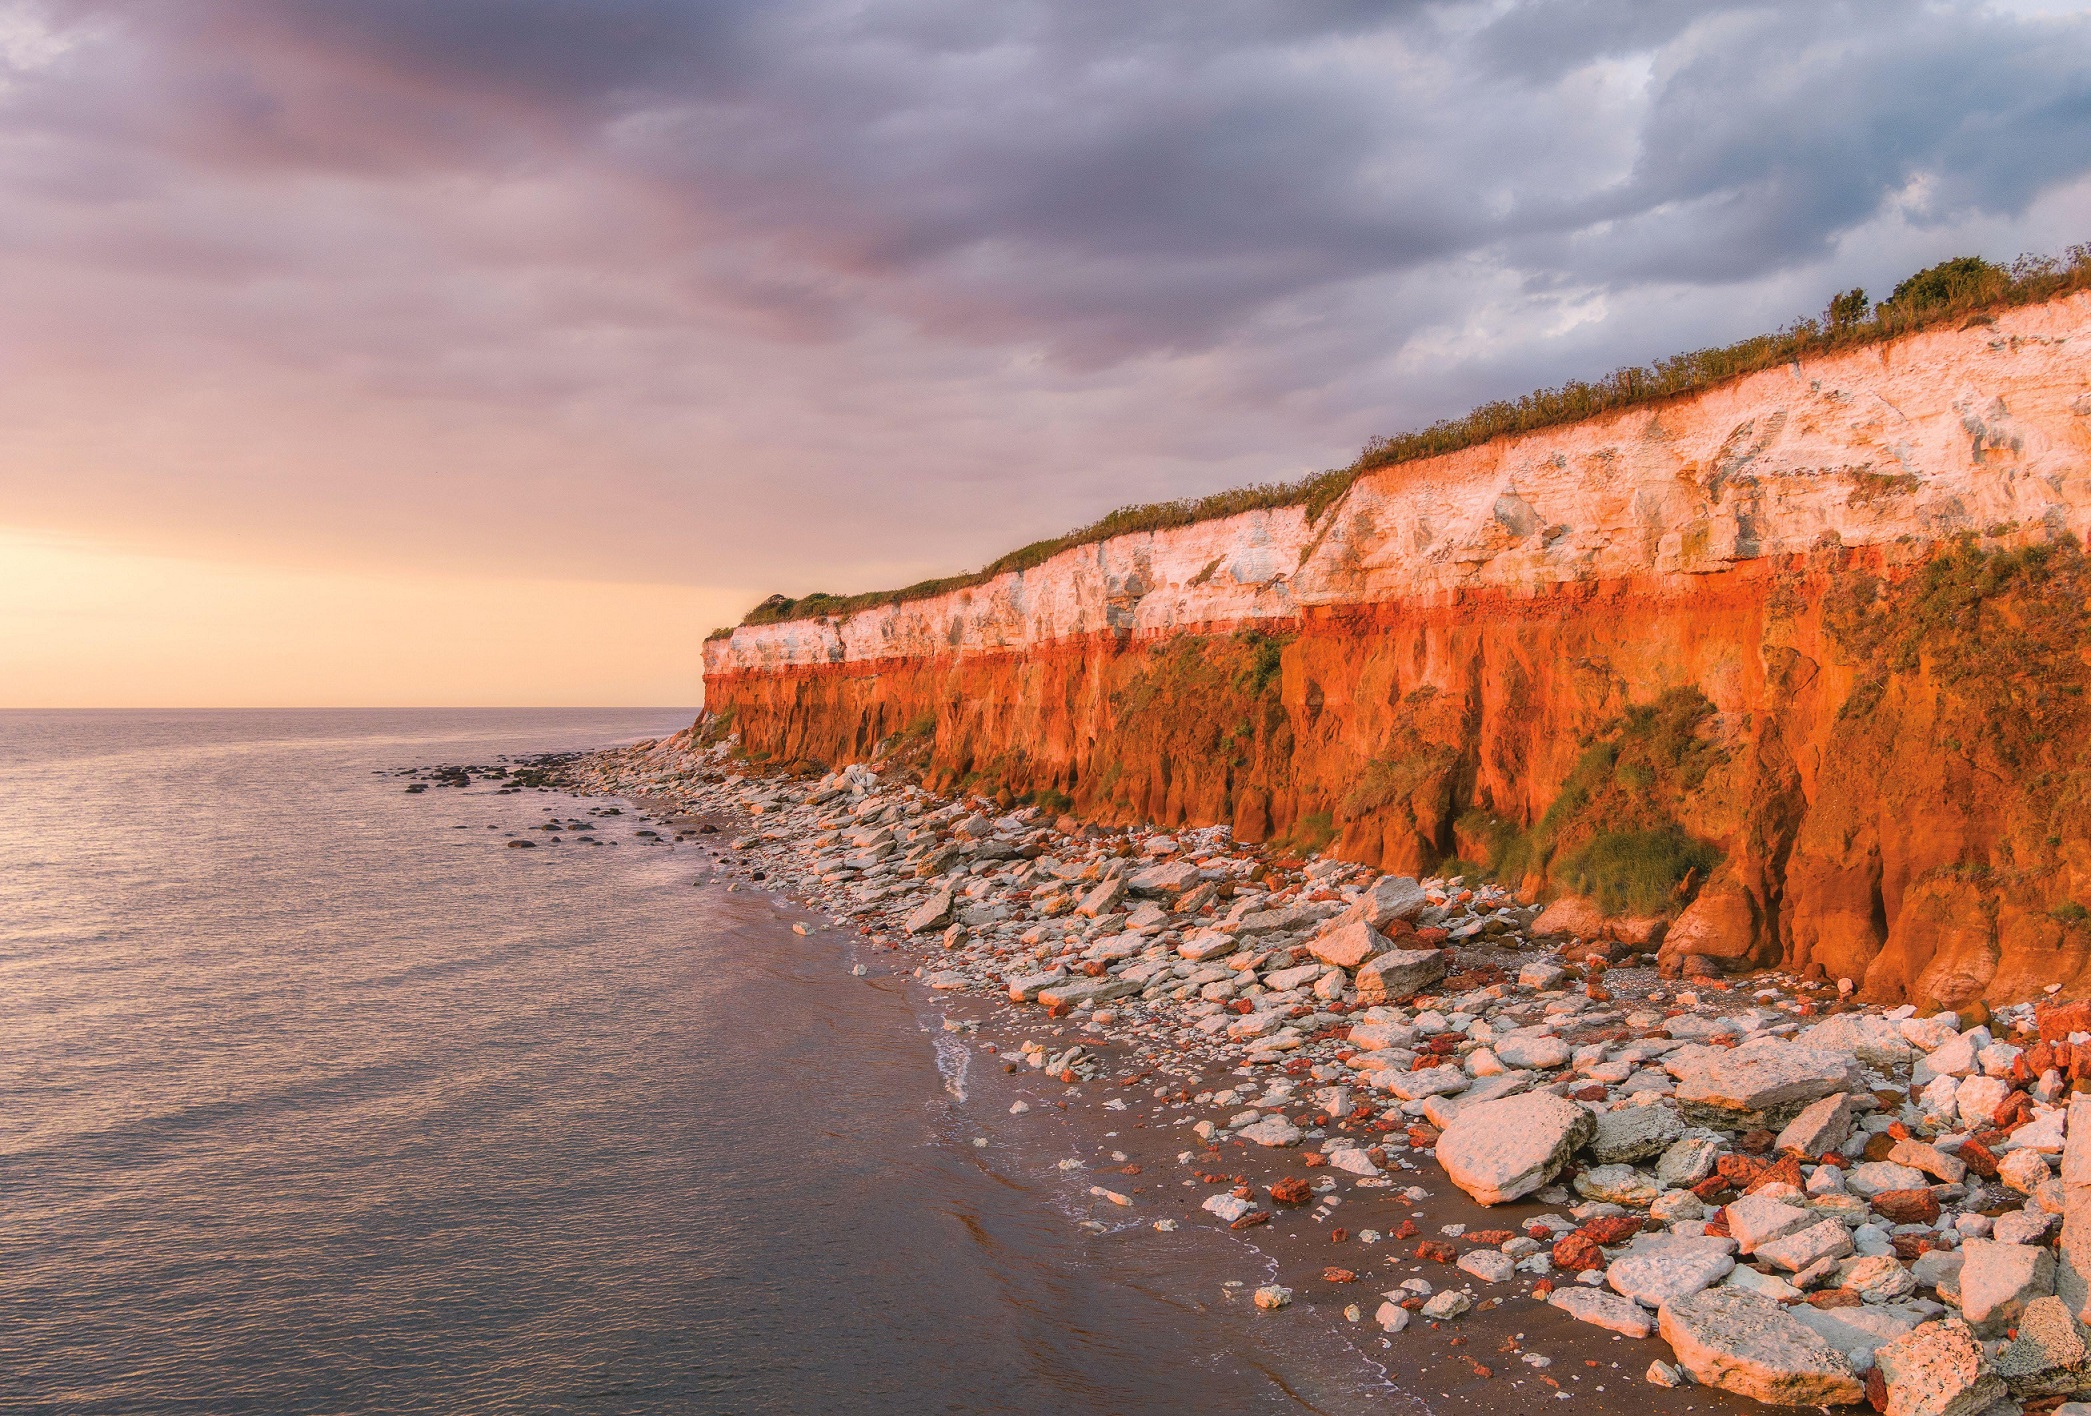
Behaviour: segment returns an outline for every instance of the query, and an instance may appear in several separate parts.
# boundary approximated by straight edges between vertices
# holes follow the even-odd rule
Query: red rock
[[[1327,1157],[1321,1153],[1313,1152],[1306,1152],[1301,1157],[1303,1164],[1311,1169],[1328,1165]]]
[[[1490,1247],[1498,1247],[1516,1237],[1515,1232],[1508,1230],[1483,1230],[1466,1232],[1462,1237],[1471,1244]]]
[[[1996,1109],[1992,1116],[1991,1124],[1994,1129],[2010,1132],[2032,1120],[2032,1100],[2025,1092],[2013,1092]]]
[[[1969,1171],[1985,1179],[1995,1179],[1998,1174],[1998,1159],[1991,1149],[1978,1138],[1973,1138],[1964,1143],[1955,1154],[1968,1165]]]
[[[1229,1225],[1230,1229],[1238,1230],[1268,1223],[1271,1217],[1269,1211],[1255,1210],[1244,1214]]]
[[[1436,1240],[1420,1240],[1415,1249],[1416,1257],[1442,1263],[1451,1263],[1457,1258],[1457,1252],[1451,1244]]]
[[[1391,1232],[1391,1237],[1398,1240],[1408,1239],[1416,1236],[1420,1231],[1412,1219],[1403,1219],[1400,1224]]]
[[[1845,1288],[1834,1288],[1817,1291],[1808,1295],[1805,1300],[1808,1304],[1819,1309],[1829,1309],[1863,1306],[1863,1299],[1857,1293]]]
[[[2036,1005],[2035,1015],[2040,1039],[2043,1043],[2058,1044],[2065,1043],[2072,1032],[2091,1032],[2091,1000],[2075,1000],[2063,1003],[2042,1002]]]
[[[1356,1281],[1357,1276],[1354,1271],[1339,1267],[1331,1266],[1325,1268],[1323,1272],[1324,1281],[1337,1284],[1348,1284]]]
[[[1769,1167],[1769,1163],[1758,1157],[1733,1153],[1725,1153],[1716,1158],[1715,1174],[1741,1189],[1755,1183]]]
[[[1746,1192],[1753,1192],[1766,1186],[1779,1183],[1789,1184],[1798,1188],[1804,1186],[1805,1179],[1797,1156],[1788,1155],[1769,1165],[1748,1186]]]
[[[1312,1198],[1313,1192],[1305,1180],[1296,1176],[1280,1179],[1268,1189],[1272,1201],[1287,1205],[1298,1205],[1306,1203]]]
[[[1897,1224],[1929,1224],[1936,1221],[1940,1213],[1939,1201],[1927,1187],[1886,1191],[1875,1195],[1870,1202],[1876,1210]]]
[[[1551,1255],[1553,1266],[1561,1272],[1574,1273],[1606,1267],[1606,1262],[1597,1242],[1584,1233],[1576,1232],[1565,1236],[1555,1243]]]
[[[1776,1138],[1773,1132],[1763,1129],[1755,1129],[1741,1133],[1736,1142],[1738,1150],[1748,1155],[1761,1156],[1769,1153],[1773,1148]]]
[[[1642,1216],[1635,1215],[1598,1216],[1583,1224],[1577,1232],[1586,1236],[1599,1245],[1609,1246],[1623,1243],[1641,1230],[1644,1220]]]
[[[1420,1149],[1433,1149],[1441,1134],[1435,1127],[1419,1124],[1408,1127],[1407,1136],[1411,1146]]]

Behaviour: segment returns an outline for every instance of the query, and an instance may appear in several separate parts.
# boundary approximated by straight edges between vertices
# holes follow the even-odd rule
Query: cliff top
[[[750,626],[852,614],[865,609],[930,598],[985,583],[1004,573],[1031,569],[1067,550],[1129,534],[1187,526],[1261,509],[1300,507],[1312,526],[1364,473],[1697,393],[1782,364],[1892,340],[2006,308],[2046,302],[2091,288],[2091,244],[2070,247],[2061,258],[2022,256],[2007,267],[1969,256],[1948,260],[1907,278],[1875,306],[1858,289],[1839,294],[1820,318],[1804,318],[1773,334],[1622,369],[1594,382],[1577,381],[1489,404],[1415,432],[1372,439],[1351,464],[1287,484],[1269,483],[1217,492],[1208,496],[1120,508],[1077,530],[1019,548],[974,571],[893,589],[843,596],[815,592],[796,599],[774,594],[740,621]],[[725,638],[733,631],[720,628],[710,637]]]

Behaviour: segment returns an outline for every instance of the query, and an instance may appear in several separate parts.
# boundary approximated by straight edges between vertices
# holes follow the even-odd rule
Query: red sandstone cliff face
[[[1232,823],[1237,832],[1417,873],[1457,860],[1535,892],[1600,892],[1617,911],[1670,916],[1666,955],[1735,967],[1778,962],[1860,980],[1870,997],[1954,1003],[2021,998],[2051,983],[2091,993],[2091,810],[2087,810],[2091,581],[2079,544],[2090,518],[2091,298],[2080,297],[1976,327],[1756,378],[1686,403],[1389,470],[1363,482],[1315,527],[1296,512],[1265,513],[1073,551],[1025,577],[836,624],[766,626],[708,646],[707,703],[733,719],[751,753],[829,763],[903,751],[941,785],[1035,796],[1105,819]]]

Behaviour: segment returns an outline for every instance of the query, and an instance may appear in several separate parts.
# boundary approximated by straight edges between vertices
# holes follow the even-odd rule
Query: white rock
[[[1606,1282],[1617,1292],[1653,1309],[1664,1303],[1699,1291],[1723,1280],[1736,1264],[1718,1243],[1702,1240],[1677,1239],[1637,1246],[1606,1269]]]
[[[1477,1248],[1462,1253],[1455,1264],[1459,1269],[1485,1282],[1498,1283],[1508,1281],[1515,1273],[1515,1260],[1498,1250]]]
[[[1862,1400],[1863,1387],[1843,1354],[1766,1298],[1725,1286],[1690,1295],[1663,1306],[1659,1316],[1660,1331],[1681,1364],[1700,1383],[1775,1405],[1842,1405]]]
[[[1304,1133],[1288,1119],[1281,1115],[1273,1114],[1243,1128],[1236,1133],[1239,1138],[1269,1148],[1291,1147],[1299,1142]]]
[[[1527,1037],[1512,1036],[1499,1039],[1494,1048],[1497,1056],[1508,1066],[1522,1068],[1554,1068],[1566,1064],[1570,1058],[1571,1050],[1565,1041],[1551,1034]]]
[[[1836,1219],[1823,1219],[1787,1235],[1765,1242],[1758,1248],[1756,1256],[1788,1272],[1800,1273],[1823,1261],[1840,1258],[1853,1252],[1855,1245],[1850,1231]]]
[[[1646,1338],[1656,1329],[1654,1315],[1623,1296],[1593,1288],[1572,1287],[1556,1289],[1548,1300],[1550,1305],[1560,1309],[1576,1319],[1634,1339]]]
[[[1744,1254],[1749,1255],[1765,1244],[1806,1227],[1815,1219],[1810,1212],[1784,1203],[1777,1199],[1761,1193],[1746,1195],[1729,1203],[1725,1208],[1730,1233]]]
[[[1500,1204],[1538,1189],[1552,1180],[1576,1148],[1590,1135],[1595,1126],[1589,1112],[1580,1105],[1544,1092],[1479,1103],[1463,1109],[1441,1136],[1434,1154],[1454,1183],[1482,1204]]]
[[[1888,1161],[1862,1163],[1850,1168],[1845,1177],[1847,1190],[1869,1199],[1885,1191],[1921,1188],[1927,1184],[1925,1176],[1911,1167]]]
[[[1970,1237],[1962,1246],[1963,1263],[1958,1283],[1962,1315],[1981,1337],[2000,1335],[2032,1299],[2054,1293],[2054,1261],[2047,1249]]]

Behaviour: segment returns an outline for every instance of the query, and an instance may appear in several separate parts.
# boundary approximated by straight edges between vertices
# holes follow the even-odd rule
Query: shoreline
[[[1177,833],[1108,830],[931,794],[860,765],[811,782],[755,773],[687,730],[668,739],[564,759],[546,770],[563,789],[633,798],[701,847],[728,884],[789,897],[917,965],[908,971],[944,1004],[945,1030],[1014,1079],[1011,1122],[1042,1105],[1112,1123],[1130,1160],[1090,1172],[1091,1232],[1192,1226],[1253,1232],[1278,1277],[1252,1296],[1258,1307],[1339,1310],[1358,1351],[1411,1385],[1479,1401],[1592,1393],[1641,1409],[1855,1402],[1868,1393],[1901,1406],[1944,1356],[1967,1370],[1957,1411],[2042,1409],[2091,1386],[2069,1256],[2085,1229],[2064,1151],[2069,1034],[2091,1028],[2083,1006],[2001,1008],[1987,1023],[1859,1006],[1829,987],[1770,974],[1682,987],[1643,969],[1562,963],[1562,942],[1534,931],[1542,913],[1491,887],[1399,879],[1335,861],[1285,862],[1231,842],[1224,827]],[[1986,1275],[2015,1265],[2040,1270],[1992,1302]],[[2058,1214],[2066,1305],[2052,1295]],[[1742,1330],[1769,1321],[1786,1344],[1755,1342]],[[1455,1124],[1450,1173],[1435,1143]],[[1960,1268],[1978,1267],[1963,1310]]]

